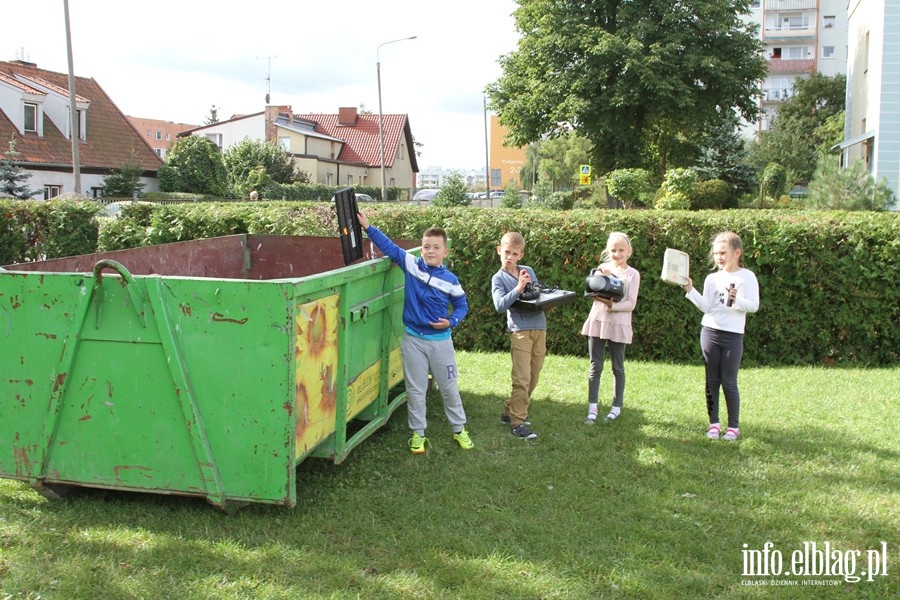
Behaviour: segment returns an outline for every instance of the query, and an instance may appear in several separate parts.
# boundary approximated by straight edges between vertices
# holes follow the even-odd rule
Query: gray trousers
[[[622,408],[625,383],[624,359],[626,344],[589,336],[588,345],[590,360],[588,400],[590,404],[598,403],[599,384],[604,364],[604,347],[608,344],[614,380],[614,394],[612,406]]]
[[[408,428],[424,436],[427,425],[426,420],[426,397],[429,370],[442,396],[445,415],[454,433],[461,432],[467,422],[457,384],[457,366],[452,338],[444,340],[425,340],[405,333],[401,343],[401,353],[407,393]]]

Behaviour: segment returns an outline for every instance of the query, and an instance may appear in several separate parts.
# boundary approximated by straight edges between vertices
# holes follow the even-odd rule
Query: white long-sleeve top
[[[742,334],[744,333],[746,317],[746,313],[755,313],[759,307],[759,286],[754,273],[747,269],[741,268],[733,272],[719,270],[707,276],[704,282],[702,295],[694,286],[685,296],[704,314],[701,325],[719,330]],[[728,289],[733,282],[737,290],[735,301],[731,307],[727,307]]]

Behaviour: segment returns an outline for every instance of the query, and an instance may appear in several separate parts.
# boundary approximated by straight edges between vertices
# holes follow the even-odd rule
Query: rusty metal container
[[[0,271],[0,477],[23,480],[48,495],[76,486],[198,496],[225,510],[249,501],[294,506],[297,498],[296,466],[307,457],[325,457],[337,463],[381,425],[406,398],[399,349],[402,334],[403,274],[366,241],[366,258],[345,267],[339,239],[290,236],[237,235],[7,266]]]

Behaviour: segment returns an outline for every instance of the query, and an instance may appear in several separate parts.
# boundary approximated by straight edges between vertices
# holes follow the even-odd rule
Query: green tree
[[[219,122],[218,113],[219,108],[212,104],[208,115],[204,121],[204,125],[209,125],[214,124]]]
[[[513,183],[509,183],[504,190],[504,194],[500,202],[500,206],[503,208],[508,208],[517,209],[522,208],[522,201],[518,193],[517,186]]]
[[[660,192],[655,202],[655,207],[659,209],[676,210],[685,210],[691,208],[691,202],[698,179],[697,173],[691,169],[677,168],[668,171],[660,188]]]
[[[767,202],[773,202],[777,201],[779,197],[787,192],[788,188],[788,176],[787,172],[783,166],[777,163],[768,163],[760,175],[759,188],[759,208],[763,208]]]
[[[606,187],[609,194],[624,203],[624,208],[630,208],[636,203],[643,204],[643,198],[651,191],[651,182],[650,173],[644,169],[637,168],[633,169],[618,169],[609,173],[606,178]]]
[[[142,166],[138,163],[136,153],[132,150],[129,162],[125,164],[119,169],[113,169],[110,174],[103,179],[102,188],[102,195],[108,197],[141,197],[145,184],[140,181],[142,173]]]
[[[432,206],[454,206],[467,205],[471,204],[471,199],[467,194],[467,185],[462,174],[457,171],[452,171],[445,179],[444,183],[437,194],[432,201]]]
[[[821,158],[809,186],[809,193],[803,201],[806,207],[816,209],[861,210],[885,210],[897,200],[885,177],[876,182],[869,172],[863,160],[857,159],[846,168],[842,169],[837,158],[833,156],[826,156]]]
[[[749,8],[749,0],[696,0],[690,3],[666,0],[520,0],[514,15],[521,36],[517,50],[501,58],[502,76],[487,89],[491,106],[499,113],[501,122],[509,128],[509,141],[520,146],[548,136],[560,136],[572,128],[592,142],[592,165],[603,172],[618,168],[641,167],[652,153],[657,172],[664,173],[670,153],[698,130],[729,117],[735,108],[747,119],[756,118],[758,86],[767,71],[755,27],[743,19]]]
[[[223,155],[230,190],[235,197],[245,198],[251,189],[261,189],[271,183],[290,184],[295,181],[308,182],[308,175],[304,172],[295,175],[295,161],[284,149],[274,142],[255,140],[244,138],[241,142],[230,147]]]
[[[179,139],[171,146],[166,157],[166,163],[159,171],[160,190],[164,192],[183,192],[216,196],[221,197],[225,196],[227,188],[227,174],[221,151],[212,141],[203,136],[191,135]]]
[[[16,161],[22,154],[15,149],[16,143],[15,138],[11,138],[9,144],[8,149],[4,156],[6,157],[0,162],[0,192],[18,199],[31,199],[34,195],[38,194],[40,190],[32,190],[25,182],[31,177],[31,173],[24,172],[21,167]]]
[[[740,133],[736,119],[723,121],[708,128],[702,139],[700,154],[693,168],[698,174],[701,180],[719,180],[729,184],[730,190],[725,200],[723,208],[733,208],[737,207],[739,197],[756,189],[758,174],[758,169],[750,162],[748,145],[745,139]]]
[[[569,131],[556,137],[541,142],[538,149],[539,157],[539,172],[542,177],[550,181],[555,189],[563,188],[570,189],[577,180],[579,173],[579,164],[590,164],[590,156],[591,144],[590,140],[574,131]]]
[[[820,154],[839,141],[834,139],[834,118],[845,110],[846,77],[840,74],[830,77],[814,72],[809,78],[797,78],[794,83],[793,95],[777,105],[777,113],[769,129],[751,149],[751,160],[760,169],[770,162],[780,163],[789,173],[789,184],[810,182]],[[824,125],[831,123],[831,128]]]

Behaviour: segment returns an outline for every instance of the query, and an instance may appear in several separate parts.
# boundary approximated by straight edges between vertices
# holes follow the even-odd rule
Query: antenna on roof
[[[266,105],[270,104],[271,82],[271,58],[277,58],[277,56],[270,56],[262,57],[258,56],[257,59],[266,58],[268,62],[267,73],[266,71],[267,92],[265,98]]]

